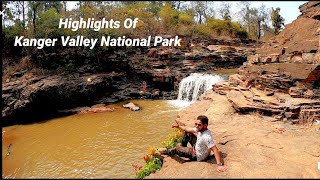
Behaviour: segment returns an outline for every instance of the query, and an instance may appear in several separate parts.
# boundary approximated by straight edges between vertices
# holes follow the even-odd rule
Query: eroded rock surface
[[[304,4],[299,7],[301,14],[298,18],[291,23],[286,25],[284,30],[277,35],[268,42],[264,44],[261,48],[257,49],[257,54],[279,54],[294,55],[297,53],[315,53],[317,50],[319,53],[319,37],[320,29],[319,31],[320,23],[320,5],[319,1],[311,1]]]
[[[208,91],[201,96],[199,101],[179,112],[177,120],[180,124],[184,124],[192,127],[197,116],[202,114],[208,116],[209,120],[209,128],[220,151],[224,162],[228,169],[226,172],[220,173],[216,171],[217,166],[213,155],[207,162],[191,162],[187,159],[176,156],[164,156],[162,169],[146,177],[147,179],[176,178],[210,178],[214,179],[221,178],[320,178],[319,170],[317,169],[317,165],[320,155],[320,139],[315,137],[320,136],[320,123],[317,126],[305,127],[277,121],[273,121],[268,116],[264,116],[258,113],[251,113],[243,115],[237,114],[226,96],[218,94],[212,91]]]
[[[58,75],[38,78],[34,78],[27,80],[19,80],[3,84],[2,93],[2,107],[3,105],[2,116],[4,125],[18,123],[25,123],[29,122],[28,119],[39,117],[43,118],[52,115],[57,114],[57,110],[72,108],[91,104],[104,95],[112,92],[112,78],[122,75],[120,74],[114,74],[110,73],[108,74],[99,74],[76,77],[70,76],[64,76]]]

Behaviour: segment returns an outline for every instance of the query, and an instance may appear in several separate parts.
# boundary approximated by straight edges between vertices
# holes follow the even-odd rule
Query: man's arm
[[[180,126],[177,122],[176,124],[172,124],[172,128],[176,128],[174,127],[179,128],[185,131],[185,132],[194,133],[195,132],[193,128],[184,126]]]
[[[223,166],[221,158],[218,148],[217,148],[215,144],[214,146],[210,148],[214,153],[215,158],[218,166],[217,170],[220,172],[222,172],[226,171],[227,168],[224,164]]]
[[[221,158],[218,148],[217,149],[216,145],[211,148],[211,149],[214,153],[214,154],[217,164],[221,164]]]

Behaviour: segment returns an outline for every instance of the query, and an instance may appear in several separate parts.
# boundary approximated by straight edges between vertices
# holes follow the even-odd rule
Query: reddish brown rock
[[[320,5],[319,1],[310,1],[300,6],[299,8],[302,14],[295,20],[291,23],[286,25],[283,31],[282,31],[275,37],[270,39],[270,41],[264,44],[261,48],[257,49],[257,53],[262,54],[269,54],[276,53],[281,54],[290,54],[295,52],[308,53],[314,53],[319,52],[319,36],[318,29],[320,26]],[[295,61],[299,60],[299,58],[294,58]]]

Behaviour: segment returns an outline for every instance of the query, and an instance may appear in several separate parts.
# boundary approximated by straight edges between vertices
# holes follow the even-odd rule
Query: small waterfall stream
[[[191,75],[183,79],[182,80],[179,85],[179,89],[178,100],[186,101],[191,102],[198,100],[199,96],[205,92],[206,91],[212,88],[212,85],[218,82],[223,81],[226,79],[222,76],[213,74],[208,74],[192,73]]]

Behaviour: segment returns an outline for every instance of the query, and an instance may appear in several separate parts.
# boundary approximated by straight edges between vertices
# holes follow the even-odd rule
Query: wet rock
[[[138,107],[138,106],[131,102],[128,103],[123,105],[124,108],[128,108],[133,111],[137,111],[141,109]]]

